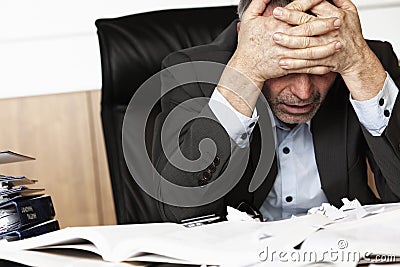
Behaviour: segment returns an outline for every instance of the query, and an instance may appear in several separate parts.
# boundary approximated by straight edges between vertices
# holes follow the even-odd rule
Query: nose
[[[293,80],[293,85],[291,88],[292,93],[302,100],[306,100],[310,98],[313,94],[311,84],[311,79],[310,75],[306,74],[298,74]]]

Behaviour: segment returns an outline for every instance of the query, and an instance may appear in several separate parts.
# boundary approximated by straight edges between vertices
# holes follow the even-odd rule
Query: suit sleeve
[[[397,96],[388,125],[381,136],[373,136],[362,126],[363,132],[370,150],[368,158],[375,177],[375,182],[382,201],[387,202],[400,201],[400,97]],[[371,42],[370,46],[380,60],[384,68],[389,74],[398,88],[400,88],[400,69],[398,65],[398,60],[391,45],[386,42]]]
[[[164,95],[161,99],[162,110],[156,121],[153,142],[153,154],[158,155],[154,160],[157,171],[163,179],[179,186],[192,188],[205,186],[217,179],[226,167],[231,157],[231,151],[240,150],[229,137],[224,129],[218,122],[208,105],[209,95],[204,94],[198,82],[180,85],[179,73],[169,71],[168,67],[190,61],[189,57],[181,51],[167,57],[163,62],[163,72],[161,76],[162,92],[166,92],[169,88],[175,88]],[[177,222],[189,218],[212,214],[225,215],[226,211],[222,196],[214,201],[208,201],[213,194],[213,186],[206,190],[201,194],[193,195],[185,193],[183,188],[172,192],[166,187],[161,178],[158,185],[159,208],[163,220]],[[188,161],[197,161],[194,165],[188,165],[178,158],[181,154]],[[204,204],[189,207],[185,204],[187,199],[191,203],[196,202]],[[184,70],[189,75],[197,75],[189,68]],[[176,201],[184,204],[172,205],[171,201]],[[202,144],[202,155],[199,148]],[[188,122],[186,118],[192,118]],[[207,86],[216,87],[211,84]],[[170,123],[171,118],[175,120]]]

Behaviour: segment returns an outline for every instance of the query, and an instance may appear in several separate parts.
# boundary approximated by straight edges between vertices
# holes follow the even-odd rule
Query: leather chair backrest
[[[100,19],[96,21],[100,46],[102,73],[102,87],[101,114],[114,200],[118,224],[133,223],[156,222],[161,220],[157,210],[155,200],[142,191],[132,178],[125,163],[122,147],[122,125],[125,112],[133,95],[143,82],[161,69],[161,61],[171,52],[211,42],[225,28],[237,17],[235,5],[226,7],[219,7],[184,9],[158,11],[108,19]],[[153,110],[147,123],[146,138],[147,151],[151,151],[154,120],[161,109],[159,103]]]

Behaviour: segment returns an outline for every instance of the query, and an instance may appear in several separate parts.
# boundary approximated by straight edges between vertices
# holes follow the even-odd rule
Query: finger
[[[303,48],[320,46],[327,45],[329,42],[324,38],[317,36],[319,37],[313,37],[295,36],[289,35],[282,33],[278,32],[273,34],[273,40],[278,44],[285,47],[292,49],[298,49]]]
[[[334,18],[319,18],[307,23],[290,28],[287,33],[288,34],[296,36],[315,36],[324,34],[338,29],[341,25],[341,20],[337,18],[333,17]]]
[[[325,58],[334,54],[342,48],[342,46],[340,42],[332,42],[326,45],[307,48],[301,49],[297,49],[289,50],[285,53],[285,57],[293,59],[305,59],[309,60],[316,59],[320,59]],[[279,65],[283,66],[287,66],[288,64],[289,59],[284,59],[280,60]]]
[[[314,60],[304,59],[296,59],[290,58],[284,59],[279,62],[280,67],[283,69],[293,71],[302,69],[306,69],[318,67],[322,67],[327,68],[330,70],[334,69],[333,68],[332,61],[333,63],[332,58],[328,57],[326,58]],[[284,62],[284,65],[281,65],[281,62]]]
[[[271,0],[253,0],[251,2],[246,10],[243,15],[242,21],[245,21],[262,15],[264,12],[267,6]]]
[[[302,68],[289,70],[288,73],[298,73],[307,74],[322,75],[326,74],[332,71],[330,67],[324,66],[316,66],[312,67]]]
[[[316,18],[316,17],[306,13],[300,11],[284,8],[278,7],[273,10],[273,16],[277,19],[292,25],[300,25],[311,21]]]
[[[325,18],[330,17],[339,17],[340,11],[340,9],[334,5],[326,1],[324,1],[319,4],[313,7],[311,10],[317,17]]]
[[[345,10],[356,10],[356,7],[352,1],[348,0],[333,0],[334,4],[338,7]]]
[[[304,12],[308,10],[322,2],[324,0],[296,0],[292,2],[285,6],[285,8],[299,11]]]

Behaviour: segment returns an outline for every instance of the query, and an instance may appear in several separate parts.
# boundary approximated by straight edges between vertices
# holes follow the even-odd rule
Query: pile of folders
[[[51,197],[43,194],[44,189],[30,188],[31,185],[37,182],[24,176],[20,176],[16,177],[4,175],[0,175],[0,239],[4,239],[11,241],[32,237],[59,229],[58,221],[54,219],[55,211]],[[0,152],[0,163],[8,163],[12,161],[2,162],[2,158],[10,160],[4,153],[14,153],[13,157],[17,156],[26,157],[9,151]],[[15,158],[12,162],[24,160]]]

